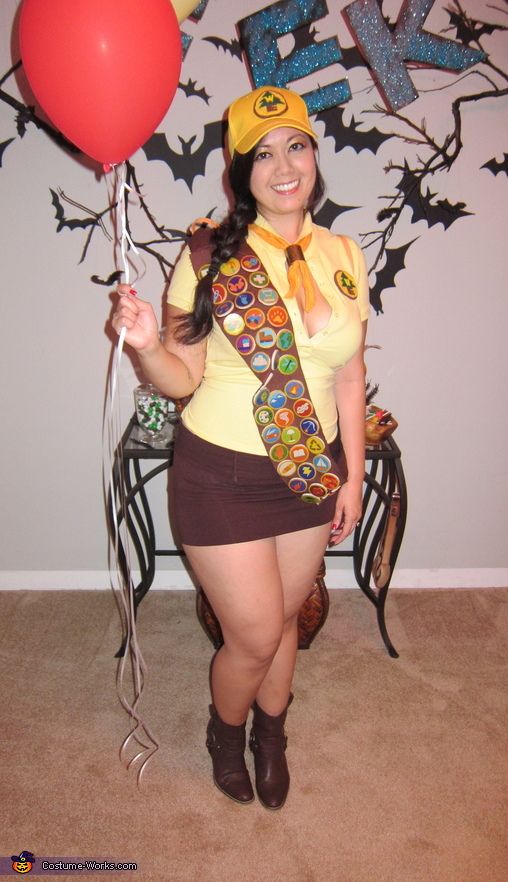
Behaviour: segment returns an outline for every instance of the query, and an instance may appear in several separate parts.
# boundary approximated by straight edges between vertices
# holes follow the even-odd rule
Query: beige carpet
[[[37,856],[106,858],[139,863],[137,873],[106,873],[107,878],[165,882],[502,882],[508,880],[508,732],[507,697],[508,589],[507,590],[390,592],[387,605],[388,630],[402,657],[390,660],[380,641],[372,606],[357,590],[332,592],[329,619],[310,650],[299,653],[294,702],[287,720],[292,787],[285,808],[270,813],[257,803],[238,807],[213,787],[204,739],[208,699],[208,667],[213,649],[196,620],[192,592],[150,592],[140,609],[139,636],[149,671],[141,710],[162,742],[140,789],[120,764],[116,753],[129,725],[116,697],[114,653],[119,643],[118,613],[111,594],[99,592],[0,592],[0,698],[4,720],[0,742],[0,855],[9,856],[25,848]],[[76,879],[62,872],[50,878]]]

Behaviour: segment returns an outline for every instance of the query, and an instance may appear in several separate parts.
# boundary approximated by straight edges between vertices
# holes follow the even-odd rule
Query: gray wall
[[[436,198],[465,203],[471,213],[445,230],[442,224],[413,223],[407,208],[389,245],[394,248],[415,239],[394,287],[384,293],[384,313],[371,315],[368,343],[376,347],[367,352],[368,376],[381,385],[378,401],[392,410],[400,423],[396,438],[402,450],[410,501],[408,523],[395,583],[407,586],[505,584],[508,575],[506,465],[507,414],[506,401],[508,302],[506,280],[506,174],[495,176],[480,166],[506,149],[506,97],[463,106],[463,148],[453,168],[428,180]],[[101,482],[102,457],[101,416],[111,343],[105,329],[111,305],[107,288],[91,284],[91,274],[108,275],[115,267],[112,244],[97,230],[85,261],[79,263],[86,233],[64,229],[58,236],[49,188],[60,189],[89,208],[100,212],[108,202],[106,179],[58,148],[32,125],[6,149],[0,170],[1,312],[2,501],[0,587],[102,587],[108,583],[107,545]],[[208,104],[179,90],[162,126],[172,147],[180,149],[178,136],[201,139],[203,123],[221,118],[225,105],[251,87],[246,64],[199,38],[210,35],[235,37],[235,22],[266,4],[251,0],[240,0],[232,6],[227,0],[212,0],[200,24],[186,22],[184,29],[194,37],[182,69],[181,82],[194,78],[212,96]],[[362,206],[339,216],[333,228],[356,237],[376,227],[381,195],[392,193],[399,175],[383,171],[389,161],[402,162],[426,151],[392,137],[374,153],[347,148],[338,153],[318,122],[322,168],[330,198],[343,205]],[[215,205],[220,215],[226,204],[220,188],[224,157],[218,149],[209,156],[205,176],[196,178],[192,194],[183,181],[174,181],[168,167],[137,152],[132,158],[151,209],[168,227],[180,228]],[[464,78],[434,70],[411,72],[421,96],[402,113],[418,124],[425,116],[429,132],[440,142],[453,126],[451,104],[456,96],[485,89],[486,83],[475,72]],[[355,68],[349,76],[354,97],[345,110],[367,129],[375,125],[386,132],[407,131],[399,121],[366,112],[381,102],[365,68]],[[154,260],[137,260],[139,292],[160,312],[164,282]],[[4,0],[0,7],[0,77],[10,66],[10,32],[17,2]],[[132,412],[132,390],[138,380],[128,355],[122,360],[119,397],[123,424]],[[338,34],[342,46],[352,44],[339,13],[345,4],[329,0],[330,14],[318,24],[321,38]],[[162,562],[156,584],[180,587],[187,584],[185,572],[171,561]],[[170,540],[163,484],[152,496],[159,532]],[[0,143],[16,135],[14,111],[0,101]],[[331,586],[352,582],[348,562],[328,562]],[[437,1],[426,26],[436,34],[449,23],[441,0]],[[333,68],[293,87],[302,91],[345,74]],[[484,46],[500,64],[506,48],[498,34],[484,39]],[[473,17],[491,20],[495,15],[482,0],[475,0]],[[141,239],[148,232],[135,208],[130,218]],[[3,88],[18,95],[12,77]],[[367,249],[367,262],[373,262],[374,249]],[[179,248],[166,250],[174,260]]]

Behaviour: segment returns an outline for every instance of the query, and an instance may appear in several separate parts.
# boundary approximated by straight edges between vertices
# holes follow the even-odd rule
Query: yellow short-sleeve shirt
[[[337,414],[334,390],[335,374],[356,352],[361,342],[361,324],[369,315],[368,276],[362,251],[352,239],[337,235],[313,223],[308,214],[301,233],[303,237],[312,230],[312,239],[305,253],[306,260],[319,289],[333,310],[327,325],[310,338],[305,330],[295,298],[285,299],[285,306],[291,318],[302,367],[313,403],[327,441],[331,442],[337,434]],[[200,385],[182,414],[182,421],[190,431],[213,444],[251,454],[267,454],[252,415],[252,398],[262,382],[249,368],[214,319],[213,329],[208,337],[204,375]],[[188,247],[185,247],[175,269],[168,292],[168,303],[187,311],[193,310],[196,281]],[[269,276],[272,284],[284,299],[289,289],[284,252],[267,243],[253,232],[249,233],[247,242],[259,257]],[[342,292],[335,279],[338,270],[345,270],[355,280],[358,296],[354,299]],[[271,226],[259,214],[256,223],[272,231]]]

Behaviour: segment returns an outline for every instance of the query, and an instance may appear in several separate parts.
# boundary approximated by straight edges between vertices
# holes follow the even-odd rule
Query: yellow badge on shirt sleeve
[[[338,270],[334,276],[335,283],[341,292],[350,299],[357,299],[358,293],[356,283],[353,277],[344,270]]]

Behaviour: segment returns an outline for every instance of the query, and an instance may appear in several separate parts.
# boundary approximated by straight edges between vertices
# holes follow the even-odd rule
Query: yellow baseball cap
[[[248,153],[266,133],[276,128],[291,127],[307,133],[311,138],[318,139],[309,122],[307,107],[301,96],[287,89],[268,86],[263,86],[235,100],[230,106],[228,112],[228,146],[231,157],[235,151],[242,154]]]

